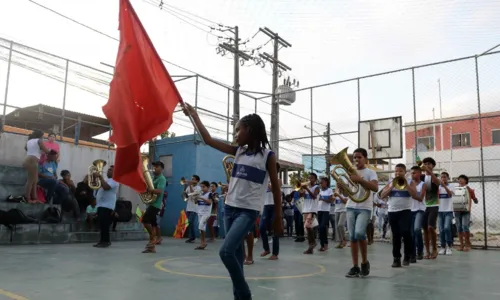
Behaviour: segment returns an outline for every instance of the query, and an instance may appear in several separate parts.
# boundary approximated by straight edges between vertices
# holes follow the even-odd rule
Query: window
[[[425,145],[426,150],[423,151],[433,150],[434,148],[434,137],[432,136],[428,136],[430,137],[417,137],[417,144],[419,148],[419,149],[423,149]]]
[[[492,144],[500,144],[500,129],[495,129],[493,130],[492,131]]]
[[[471,146],[470,141],[470,133],[461,133],[459,134],[453,134],[452,137],[452,146],[455,147],[464,147]]]
[[[163,155],[165,156],[160,156],[160,160],[164,165],[165,169],[164,167],[163,175],[166,177],[172,177],[172,155]]]

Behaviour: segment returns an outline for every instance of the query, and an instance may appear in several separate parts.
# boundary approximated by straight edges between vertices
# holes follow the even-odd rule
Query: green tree
[[[300,173],[302,174],[301,175],[299,179],[299,174],[298,172],[290,174],[289,177],[290,180],[289,181],[291,186],[294,187],[295,187],[298,182],[303,183],[301,182],[309,181],[309,177],[310,173],[305,171]]]

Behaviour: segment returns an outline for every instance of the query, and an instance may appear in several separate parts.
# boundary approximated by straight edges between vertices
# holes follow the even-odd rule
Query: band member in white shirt
[[[321,248],[318,250],[322,252],[328,250],[328,228],[330,213],[331,204],[333,201],[333,192],[330,187],[330,182],[328,178],[322,177],[320,180],[320,189],[318,203],[318,212],[319,234],[320,244]]]
[[[313,254],[314,249],[316,246],[314,231],[315,220],[317,217],[317,207],[318,197],[320,190],[319,186],[317,183],[317,176],[315,173],[311,173],[309,177],[309,184],[303,187],[304,191],[303,194],[304,199],[303,210],[304,226],[306,230],[307,238],[309,243],[309,247],[303,254]]]
[[[353,266],[345,277],[364,277],[369,275],[370,271],[370,265],[367,256],[367,239],[366,232],[367,226],[370,220],[373,207],[373,192],[369,196],[364,202],[355,202],[350,198],[347,203],[347,220],[348,228],[351,244],[351,253]],[[356,169],[357,174],[349,176],[354,183],[359,185],[359,192],[353,197],[360,198],[368,190],[374,192],[378,192],[378,181],[376,172],[366,167],[368,160],[368,154],[365,148],[357,148],[353,153],[354,166]],[[362,260],[360,269],[359,265],[359,252],[361,252]]]
[[[273,196],[272,191],[272,187],[269,183],[266,193],[264,194],[265,200],[262,215],[260,220],[259,229],[261,237],[264,250],[260,256],[264,257],[270,254],[270,250],[268,238],[268,231],[271,231],[274,220],[274,215],[275,209]],[[279,253],[279,237],[275,234],[273,234],[272,241],[273,241],[272,250],[272,254],[269,258],[269,260],[277,260]],[[280,166],[278,162],[276,167],[279,174]],[[279,180],[280,188],[281,191],[281,180]]]
[[[186,230],[188,233],[188,238],[185,243],[193,243],[196,238],[195,230],[196,228],[195,223],[197,215],[197,203],[195,199],[193,199],[197,197],[193,195],[188,197],[186,209],[186,214],[188,221],[188,227]],[[201,193],[201,188],[198,184],[200,181],[200,177],[197,175],[193,175],[190,181],[185,181],[184,185],[186,194]]]

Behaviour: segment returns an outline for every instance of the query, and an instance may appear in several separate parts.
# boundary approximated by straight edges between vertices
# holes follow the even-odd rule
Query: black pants
[[[113,211],[110,209],[102,207],[98,207],[97,213],[100,230],[100,239],[99,243],[110,243],[110,225],[111,225],[113,221],[112,216]]]
[[[413,244],[412,237],[411,238],[412,219],[411,210],[402,210],[404,211],[392,212],[388,213],[390,227],[392,232],[393,254],[393,258],[401,258],[401,243],[403,238],[404,246],[404,256],[409,258],[411,256]]]
[[[294,211],[294,219],[296,235],[297,238],[304,238],[304,228],[303,217],[301,213],[297,211]]]
[[[293,228],[294,216],[289,215],[285,216],[287,228],[287,236],[290,237],[291,237],[293,232]]]
[[[328,233],[329,215],[329,211],[318,211],[319,234],[320,243],[321,247],[323,247],[328,244]]]

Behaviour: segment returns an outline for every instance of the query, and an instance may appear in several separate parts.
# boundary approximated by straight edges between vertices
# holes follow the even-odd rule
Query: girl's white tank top
[[[40,159],[41,151],[39,144],[39,139],[32,139],[27,141],[27,156],[33,156],[39,159]]]

